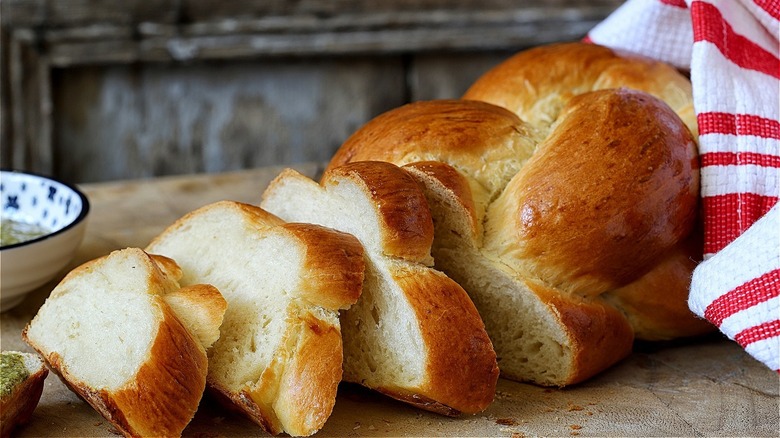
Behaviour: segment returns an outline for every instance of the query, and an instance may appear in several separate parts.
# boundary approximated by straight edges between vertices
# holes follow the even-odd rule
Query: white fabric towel
[[[692,280],[689,304],[691,310],[715,324],[726,335],[737,342],[749,353],[780,374],[780,206],[776,206],[780,192],[780,0],[629,0],[590,32],[586,39],[594,43],[651,57],[690,71],[699,131],[699,153],[701,168],[701,193],[705,240],[705,261],[697,267]]]

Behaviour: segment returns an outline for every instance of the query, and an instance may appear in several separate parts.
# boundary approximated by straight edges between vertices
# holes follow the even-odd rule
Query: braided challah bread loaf
[[[565,385],[581,381],[610,366],[630,353],[634,337],[651,340],[697,335],[712,329],[687,310],[686,300],[691,272],[701,253],[697,232],[698,169],[690,86],[687,79],[665,64],[619,56],[602,47],[577,43],[544,47],[519,54],[488,73],[467,92],[466,99],[418,102],[387,112],[369,122],[348,139],[333,158],[326,172],[351,161],[380,160],[402,165],[424,186],[434,219],[435,235],[433,250],[436,265],[466,289],[480,311],[499,358],[503,376],[548,385]]]

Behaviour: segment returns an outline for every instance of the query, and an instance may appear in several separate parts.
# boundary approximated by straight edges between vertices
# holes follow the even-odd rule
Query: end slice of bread
[[[419,407],[444,414],[475,413],[485,409],[493,399],[498,373],[493,347],[475,307],[461,287],[445,275],[431,268],[430,250],[433,237],[433,224],[424,195],[414,180],[401,169],[389,163],[363,162],[336,168],[324,175],[322,185],[290,169],[286,170],[273,181],[263,195],[262,207],[286,220],[308,222],[335,228],[355,235],[365,245],[367,263],[363,294],[357,304],[342,314],[345,355],[344,380],[358,383]]]
[[[70,272],[54,290],[23,333],[24,340],[41,354],[48,364],[70,388],[90,404],[126,436],[179,436],[193,417],[204,391],[207,371],[207,359],[205,347],[187,326],[212,327],[219,324],[221,299],[218,291],[210,286],[200,286],[198,295],[207,297],[208,306],[218,306],[207,322],[192,318],[188,325],[164,299],[168,294],[183,295],[175,278],[169,273],[176,265],[168,259],[159,264],[141,249],[128,248],[86,263]]]
[[[342,340],[337,311],[351,306],[360,296],[364,270],[363,247],[350,235],[310,224],[289,224],[255,206],[227,201],[223,201],[203,207],[183,217],[158,236],[146,249],[150,252],[174,258],[181,267],[183,285],[209,283],[218,287],[228,302],[220,337],[210,351],[208,384],[223,400],[227,400],[270,433],[303,436],[312,434],[321,428],[332,411],[338,386],[342,375]]]
[[[0,355],[0,437],[5,438],[11,436],[11,432],[18,426],[28,422],[39,401],[42,394],[44,382],[48,374],[48,370],[41,359],[35,354],[13,351],[3,351]]]

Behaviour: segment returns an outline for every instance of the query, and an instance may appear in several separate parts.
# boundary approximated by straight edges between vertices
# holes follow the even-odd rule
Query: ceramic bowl
[[[83,239],[89,208],[88,198],[74,186],[48,177],[19,171],[3,170],[0,173],[0,214],[5,225],[8,219],[39,226],[46,229],[47,233],[33,239],[13,244],[3,243],[0,247],[0,311],[6,311],[20,303],[27,294],[54,278],[71,261]]]

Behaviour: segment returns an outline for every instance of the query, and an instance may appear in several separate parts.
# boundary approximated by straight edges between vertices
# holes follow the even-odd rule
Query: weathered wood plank
[[[413,56],[409,64],[408,81],[410,97],[410,101],[459,98],[474,81],[489,69],[509,57],[514,51],[489,52],[448,54],[426,54]]]
[[[10,35],[4,29],[0,29],[0,167],[8,167],[12,163],[13,149],[13,131],[11,99],[10,60]]]
[[[400,58],[377,59],[326,59],[262,61],[222,64],[116,66],[105,68],[77,68],[61,70],[55,78],[55,107],[59,115],[55,133],[55,151],[58,155],[57,173],[73,181],[98,181],[183,173],[214,172],[273,164],[328,160],[338,146],[362,123],[379,113],[403,103],[404,73]]]
[[[112,63],[207,60],[212,59],[248,59],[263,56],[299,56],[391,54],[443,51],[506,50],[560,41],[575,40],[583,37],[597,22],[579,21],[575,23],[535,23],[505,27],[488,26],[484,27],[439,29],[418,29],[340,32],[309,34],[241,34],[193,37],[153,37],[138,41],[125,39],[82,42],[62,42],[50,48],[50,59],[54,66],[66,66]]]
[[[313,0],[299,0],[294,2],[281,0],[182,0],[182,16],[191,21],[209,21],[223,17],[231,18],[245,16],[313,16],[323,18],[363,13],[402,13],[412,11],[466,11],[472,13],[494,10],[524,10],[540,7],[552,12],[556,9],[569,8],[607,7],[613,9],[623,2],[620,0],[527,0],[520,2],[509,0],[398,0],[386,1],[364,0],[333,0],[329,1]]]
[[[2,22],[12,27],[57,27],[87,25],[97,23],[126,24],[148,21],[165,22],[173,22],[179,20],[179,0],[125,0],[121,1],[111,0],[3,0],[0,4],[2,8]]]
[[[266,143],[263,152],[252,152],[244,146],[217,156],[225,162],[212,168],[220,171],[238,166],[327,159],[327,155],[312,154],[312,148],[296,156],[280,138],[290,141],[290,119],[266,131],[257,131],[240,112],[221,113],[221,108],[240,109],[266,118],[278,112],[280,105],[269,105],[252,97],[225,102],[208,94],[224,88],[217,80],[223,69],[235,72],[250,64],[263,67],[255,78],[248,73],[233,75],[236,90],[262,80],[266,87],[283,86],[285,79],[271,77],[278,73],[316,82],[328,71],[326,58],[336,57],[340,75],[349,78],[352,67],[371,77],[370,82],[355,77],[355,86],[364,95],[353,97],[355,104],[384,110],[410,100],[459,96],[493,55],[553,41],[579,39],[623,0],[429,0],[221,0],[1,0],[1,20],[6,37],[2,39],[9,84],[0,96],[4,113],[1,159],[23,169],[58,172],[60,168],[76,180],[96,180],[211,170],[204,145],[247,142],[246,138],[282,136]],[[318,123],[304,122],[295,138],[325,140],[330,146],[350,133],[333,116],[324,118],[338,134],[328,135]],[[172,97],[164,92],[180,82],[178,75],[204,87],[180,99],[194,110],[183,111],[168,104]],[[322,100],[336,102],[325,110],[350,107],[339,93],[343,85],[334,81]],[[355,121],[353,128],[379,112],[347,108],[341,115]],[[208,137],[204,130],[228,129],[228,116],[235,129],[229,142]],[[297,111],[312,99],[292,92],[288,105]],[[118,150],[127,157],[128,168],[103,162]],[[78,128],[68,122],[71,118],[94,120],[93,125]],[[295,71],[277,67],[290,61],[296,57]],[[384,76],[373,72],[390,64],[390,71]],[[89,95],[95,108],[85,113]],[[178,152],[179,161],[168,159],[171,151]],[[109,105],[109,95],[121,100]],[[66,144],[77,153],[64,153]],[[184,144],[187,134],[195,146]],[[51,92],[58,94],[52,107]],[[52,68],[56,79],[51,85]]]
[[[608,5],[587,5],[576,7],[527,6],[492,10],[482,8],[471,10],[422,10],[416,9],[392,11],[377,10],[366,12],[343,11],[335,15],[300,14],[290,15],[262,15],[255,17],[248,17],[244,15],[222,17],[213,15],[208,19],[180,25],[181,34],[185,36],[216,35],[250,33],[323,33],[354,30],[413,29],[466,28],[483,26],[513,26],[525,24],[564,21],[573,23],[601,19],[615,7]]]
[[[147,22],[187,24],[201,22],[219,21],[224,19],[274,17],[312,17],[320,21],[331,19],[338,21],[351,16],[350,25],[361,25],[361,19],[354,20],[362,14],[369,19],[383,13],[392,18],[396,16],[401,24],[404,20],[403,15],[426,14],[445,15],[454,11],[469,14],[497,12],[525,11],[537,9],[547,16],[575,13],[580,10],[611,10],[621,4],[623,0],[527,0],[522,3],[502,0],[467,0],[451,1],[439,0],[395,1],[351,0],[325,1],[321,0],[290,1],[282,0],[226,0],[126,0],[119,2],[112,0],[4,0],[0,5],[3,23],[12,27],[60,27],[86,25],[94,23],[113,24],[136,24]]]

